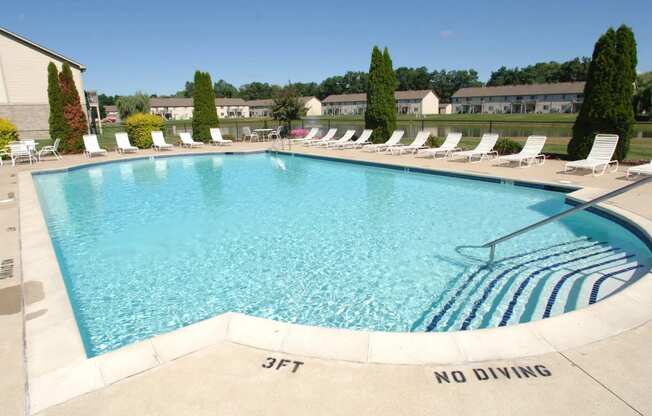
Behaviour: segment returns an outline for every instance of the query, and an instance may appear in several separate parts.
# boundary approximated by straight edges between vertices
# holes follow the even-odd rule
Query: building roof
[[[347,94],[331,95],[327,97],[323,100],[324,103],[345,102],[357,102],[366,101],[366,93],[358,93],[356,94]],[[418,99],[422,99],[429,93],[435,93],[430,90],[413,90],[411,91],[395,91],[394,95],[396,100]]]
[[[510,85],[491,87],[477,87],[461,88],[452,95],[456,98],[475,97],[504,96],[525,95],[546,95],[583,93],[585,82],[565,82],[563,83],[535,84],[523,85]]]
[[[57,59],[67,62],[72,66],[77,68],[82,71],[85,71],[86,67],[74,60],[44,47],[30,40],[8,30],[0,26],[0,33],[24,45],[37,50],[44,54]]]
[[[270,107],[273,103],[273,99],[257,99],[259,100],[254,100],[246,101],[245,104],[246,105],[250,107]],[[311,96],[302,96],[304,97],[299,97],[299,101],[303,104],[305,104],[312,99],[317,97]]]
[[[150,107],[193,107],[193,98],[175,97],[156,97],[150,99]],[[245,106],[246,104],[244,100],[240,98],[216,98],[215,101],[216,106]]]

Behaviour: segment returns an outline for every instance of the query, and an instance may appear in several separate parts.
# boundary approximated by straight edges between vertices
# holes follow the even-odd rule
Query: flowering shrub
[[[308,130],[300,128],[295,128],[290,132],[290,136],[293,138],[301,138],[305,137],[308,133]]]
[[[141,148],[147,148],[152,146],[151,132],[164,129],[165,121],[159,116],[151,114],[137,113],[128,117],[125,123],[125,128],[133,146]]]
[[[0,118],[0,149],[4,148],[8,143],[18,140],[18,132],[16,126],[8,120]]]

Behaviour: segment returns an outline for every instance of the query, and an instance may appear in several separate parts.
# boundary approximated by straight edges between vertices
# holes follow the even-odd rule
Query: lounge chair
[[[456,151],[461,150],[458,146],[460,141],[462,137],[462,133],[455,132],[451,133],[448,133],[442,145],[436,148],[425,149],[419,150],[416,156],[419,157],[431,157],[436,158],[438,154],[443,154],[445,158],[452,152]]]
[[[281,138],[283,127],[282,125],[279,125],[276,130],[271,131],[268,135],[268,137],[270,140],[279,139]]]
[[[259,135],[255,132],[252,132],[250,128],[246,126],[242,128],[243,140],[244,141],[248,140],[246,139],[248,138],[250,142],[257,141],[261,140]]]
[[[343,143],[333,145],[332,148],[337,149],[360,148],[367,144],[372,133],[374,131],[370,129],[365,129],[361,134],[358,139],[354,141],[350,141]]]
[[[171,150],[173,149],[173,145],[166,143],[163,135],[162,131],[153,131],[151,132],[152,142],[152,148],[159,151],[162,150]]]
[[[635,174],[640,175],[652,175],[652,161],[649,162],[649,163],[641,165],[630,167],[627,172],[627,177],[629,180],[630,176],[631,176]]]
[[[134,152],[139,151],[137,147],[131,145],[127,133],[121,132],[119,133],[115,133],[115,138],[117,147],[116,150],[120,153]]]
[[[8,145],[9,151],[9,155],[12,161],[12,166],[16,166],[15,165],[17,161],[27,159],[29,163],[36,162],[36,159],[26,144],[18,142],[19,143],[12,143]]]
[[[304,146],[313,146],[317,145],[321,142],[327,142],[333,139],[335,135],[337,132],[337,128],[332,128],[328,130],[328,131],[323,137],[304,142]]]
[[[318,132],[319,132],[319,128],[315,127],[313,128],[311,128],[311,129],[305,137],[292,139],[289,141],[292,143],[300,143],[309,141],[314,139]]]
[[[42,147],[38,152],[38,160],[40,161],[44,155],[51,154],[57,159],[61,160],[61,157],[58,152],[58,148],[60,144],[61,139],[57,138],[52,145],[47,145]]]
[[[472,162],[474,158],[479,156],[477,162],[481,161],[486,157],[493,155],[498,156],[497,151],[493,150],[499,136],[498,134],[483,134],[480,141],[476,147],[476,148],[472,150],[455,152],[450,154],[450,159],[463,158],[468,158],[468,162]]]
[[[83,135],[83,140],[85,149],[84,152],[85,156],[90,158],[94,155],[107,155],[107,150],[100,148],[98,142],[96,134],[90,134],[88,135]]]
[[[233,143],[233,140],[223,139],[220,128],[211,128],[210,131],[211,138],[210,143],[216,145],[229,145]]]
[[[179,134],[181,141],[181,146],[190,148],[195,147],[199,147],[203,146],[203,142],[194,141],[190,133],[186,132],[181,132]]]
[[[526,167],[531,166],[537,162],[541,165],[545,163],[545,156],[541,153],[548,137],[544,136],[529,136],[525,144],[519,153],[515,154],[501,156],[497,159],[499,163],[507,162],[510,163],[518,163],[519,167],[523,167],[524,162]]]
[[[619,139],[618,135],[606,134],[596,134],[592,147],[586,159],[568,162],[565,166],[564,172],[574,169],[592,170],[593,176],[599,176],[604,174],[610,166],[614,166],[613,171],[615,172],[618,168],[618,161],[612,160],[613,155],[616,149]]]
[[[355,135],[355,131],[356,130],[352,129],[351,130],[347,130],[344,135],[340,138],[336,140],[331,140],[327,142],[323,142],[323,141],[318,144],[318,146],[323,146],[328,148],[338,144],[344,144],[348,142],[350,142],[351,138]]]
[[[417,135],[412,143],[408,145],[397,145],[386,148],[385,152],[394,155],[400,155],[404,153],[414,153],[421,149],[426,148],[425,144],[429,137],[430,133],[426,131],[418,131]]]
[[[361,149],[366,152],[380,152],[388,147],[398,145],[404,134],[404,130],[395,130],[389,139],[385,143],[377,144],[372,144],[364,145]]]

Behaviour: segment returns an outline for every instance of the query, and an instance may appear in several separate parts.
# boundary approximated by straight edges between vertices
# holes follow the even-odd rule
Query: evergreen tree
[[[62,152],[67,153],[74,153],[81,152],[83,148],[83,135],[88,132],[86,115],[82,108],[78,91],[75,85],[72,72],[68,63],[64,63],[59,78],[59,82],[62,94],[63,100],[64,117],[67,125],[66,132],[62,138],[61,147]]]
[[[210,128],[218,127],[219,123],[215,102],[215,93],[211,79],[210,74],[206,72],[196,71],[194,79],[193,100],[193,104],[194,108],[192,124],[193,132],[193,138],[205,142],[210,141]]]
[[[67,128],[67,124],[64,115],[64,106],[62,92],[59,83],[59,75],[56,65],[52,62],[50,62],[47,69],[48,73],[48,91],[49,113],[49,133],[52,140],[65,137]]]
[[[395,128],[396,123],[396,119],[394,97],[394,91],[396,84],[396,76],[391,68],[392,63],[386,48],[383,54],[376,45],[372,51],[367,90],[367,105],[365,113],[365,128],[373,130],[372,141],[376,143],[387,140]]]
[[[636,68],[637,64],[637,48],[635,38],[631,29],[625,25],[621,25],[616,33],[616,51],[615,68],[617,68],[617,74],[614,79],[615,83],[615,108],[613,132],[619,136],[619,143],[614,157],[618,160],[624,160],[629,150],[630,145],[630,141],[633,135],[633,126],[635,122],[635,116],[632,104],[637,76]]]
[[[632,106],[633,86],[636,76],[636,46],[633,34],[630,29],[622,25],[617,32],[610,28],[600,37],[595,46],[584,91],[584,101],[573,127],[573,136],[568,145],[568,154],[573,159],[581,159],[587,156],[593,143],[595,135],[599,133],[610,133],[619,135],[619,144],[614,157],[619,160],[624,159],[628,150],[631,136],[634,117]]]

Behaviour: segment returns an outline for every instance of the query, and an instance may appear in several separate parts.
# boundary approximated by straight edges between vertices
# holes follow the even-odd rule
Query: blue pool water
[[[322,326],[387,331],[445,331],[498,326],[539,319],[583,307],[610,294],[642,275],[650,263],[650,252],[638,238],[622,226],[587,211],[500,245],[495,266],[490,268],[454,250],[457,245],[480,244],[568,208],[562,193],[517,186],[300,157],[257,154],[185,156],[115,163],[35,176],[39,196],[87,353],[90,357],[230,310],[283,321]],[[486,250],[470,254],[487,257]]]

